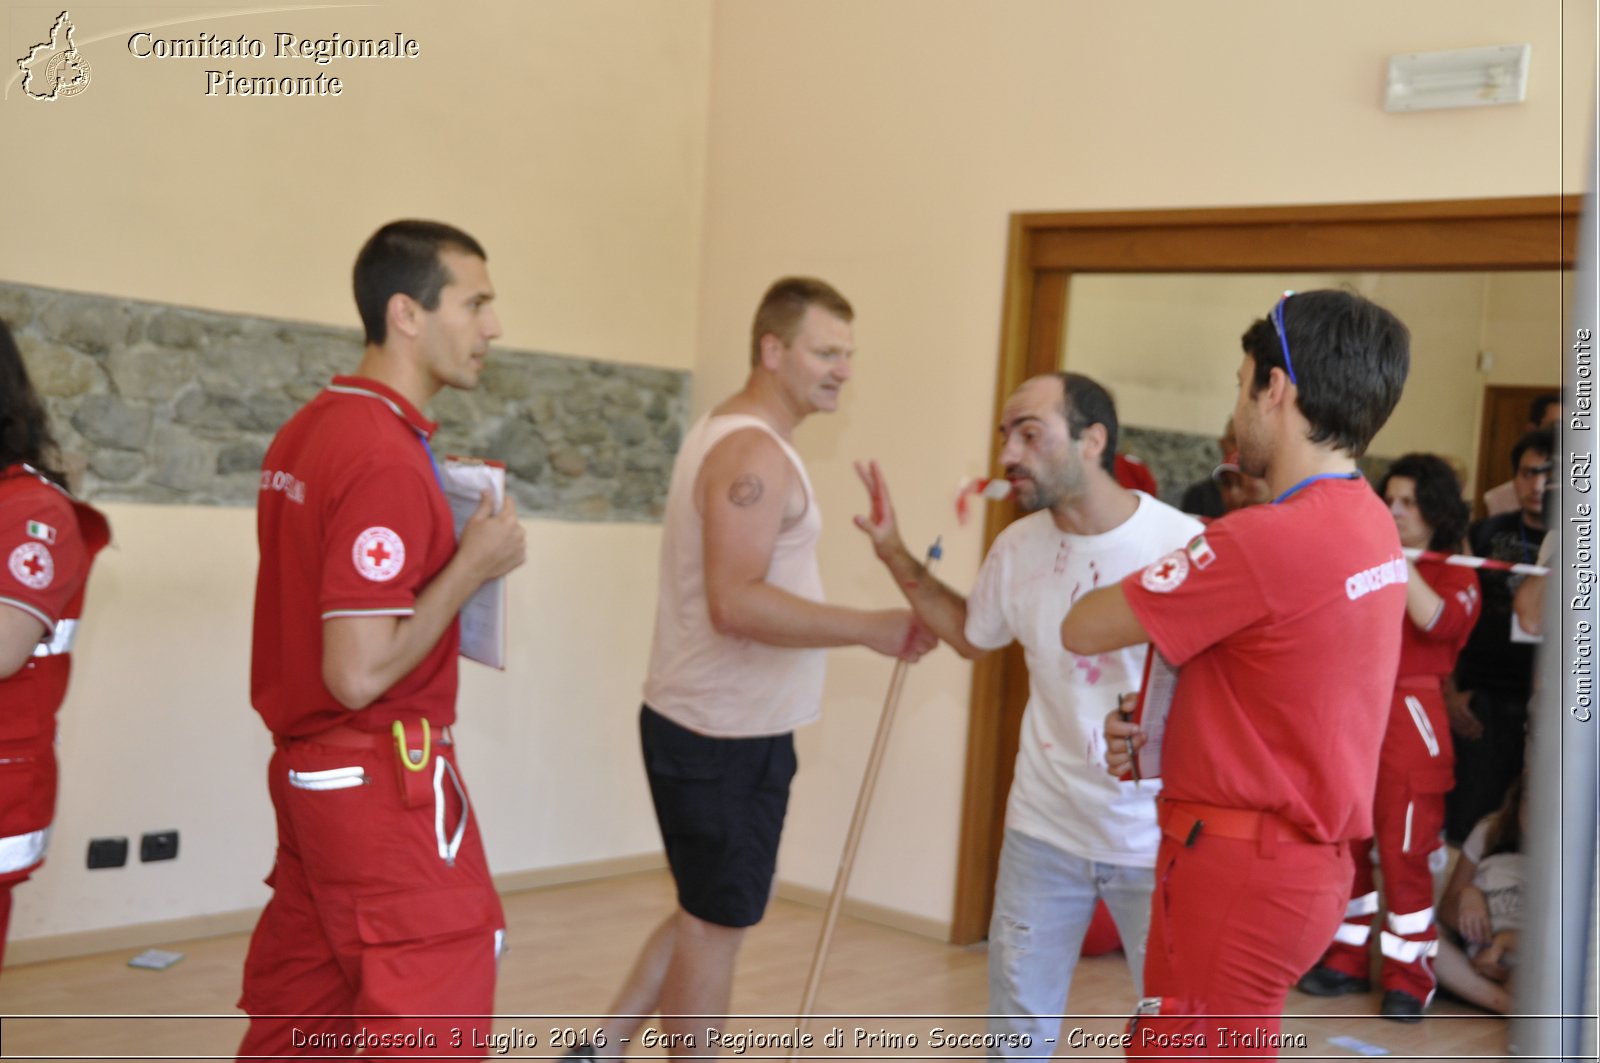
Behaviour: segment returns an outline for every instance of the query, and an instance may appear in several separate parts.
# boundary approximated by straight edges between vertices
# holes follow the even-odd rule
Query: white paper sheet
[[[500,577],[485,583],[469,598],[460,611],[460,655],[501,670],[505,669],[507,638],[507,603],[505,577]],[[442,483],[453,517],[458,541],[466,523],[476,511],[485,492],[491,493],[494,501],[493,511],[498,513],[504,503],[506,476],[504,465],[474,459],[449,456],[440,467]]]

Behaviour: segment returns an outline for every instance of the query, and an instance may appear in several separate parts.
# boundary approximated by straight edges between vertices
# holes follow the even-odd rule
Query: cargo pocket
[[[397,892],[357,898],[356,905],[358,935],[365,944],[378,945],[451,937],[476,931],[491,933],[500,924],[500,910],[488,886],[476,884]]]
[[[0,752],[0,836],[12,836],[27,833],[48,826],[53,818],[57,785],[56,765],[52,754],[34,755],[20,752]]]
[[[499,903],[491,887],[485,883],[396,892],[356,898],[356,930],[362,944],[360,1000],[356,1012],[378,1015],[491,1014],[493,1009],[496,950],[503,923]]]

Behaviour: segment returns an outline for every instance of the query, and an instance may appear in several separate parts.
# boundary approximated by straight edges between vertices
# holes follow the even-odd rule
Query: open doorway
[[[1489,385],[1484,391],[1477,468],[1473,496],[1475,520],[1486,515],[1482,501],[1486,491],[1511,479],[1514,472],[1510,456],[1512,448],[1529,429],[1530,412],[1535,401],[1557,390],[1547,386],[1525,386]]]
[[[1070,280],[1077,273],[1201,273],[1362,271],[1554,270],[1571,268],[1581,196],[1514,199],[1177,211],[1022,214],[1012,216],[996,396],[996,421],[1006,396],[1025,378],[1058,369],[1068,315]],[[1007,794],[1010,785],[1028,679],[1020,650],[987,656],[975,666],[970,707],[961,835],[951,939],[961,945],[986,937]],[[985,547],[1017,513],[1006,503],[990,507],[985,526]]]

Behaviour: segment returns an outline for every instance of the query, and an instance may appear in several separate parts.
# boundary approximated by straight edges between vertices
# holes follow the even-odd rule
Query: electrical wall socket
[[[129,841],[126,837],[94,838],[88,842],[87,857],[87,868],[94,869],[120,867],[125,865],[128,857]]]
[[[177,830],[146,833],[141,838],[140,856],[141,862],[149,862],[176,859],[178,852],[179,834]]]

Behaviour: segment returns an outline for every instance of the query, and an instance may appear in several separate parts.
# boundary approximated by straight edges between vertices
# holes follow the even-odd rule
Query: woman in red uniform
[[[1436,986],[1432,961],[1437,949],[1430,856],[1438,847],[1446,793],[1452,788],[1454,756],[1441,688],[1476,620],[1479,607],[1478,581],[1474,570],[1427,560],[1410,564],[1399,673],[1381,753],[1373,816],[1387,915],[1379,934],[1383,1016],[1400,1022],[1419,1022]],[[1451,466],[1435,455],[1411,453],[1395,461],[1381,485],[1404,547],[1454,553],[1461,541],[1469,514]],[[1298,984],[1301,990],[1320,997],[1370,990],[1368,945],[1379,900],[1373,877],[1372,838],[1350,844],[1356,876],[1346,916],[1325,956]]]
[[[105,517],[67,494],[42,404],[33,388],[10,330],[0,321],[0,962],[11,908],[11,890],[43,863],[56,797],[55,714],[65,696],[73,642],[89,569],[95,554],[110,538]]]

